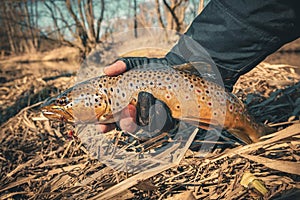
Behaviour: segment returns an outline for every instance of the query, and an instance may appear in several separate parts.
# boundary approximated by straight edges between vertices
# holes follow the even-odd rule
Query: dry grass
[[[115,171],[89,156],[87,150],[80,142],[68,134],[74,127],[57,122],[48,121],[42,118],[38,109],[42,99],[48,96],[54,95],[67,88],[74,79],[72,74],[50,68],[45,68],[32,74],[29,69],[20,68],[16,76],[4,76],[8,79],[0,84],[1,115],[2,123],[0,135],[0,199],[85,199],[110,198],[115,195],[114,199],[241,199],[260,199],[287,198],[294,190],[299,192],[300,182],[300,173],[299,169],[300,157],[300,125],[299,121],[300,109],[299,75],[294,71],[294,67],[285,65],[272,65],[264,63],[242,78],[235,88],[235,92],[248,104],[250,111],[259,121],[270,123],[280,131],[269,136],[264,141],[250,145],[242,146],[226,137],[219,141],[212,152],[203,157],[198,147],[204,143],[198,135],[179,164],[176,163],[148,173],[133,174]],[[244,188],[240,183],[242,177],[245,172],[250,172],[263,182],[268,192],[263,198],[256,190]],[[16,73],[11,69],[7,68],[2,70],[3,74]],[[123,137],[125,133],[115,132]]]

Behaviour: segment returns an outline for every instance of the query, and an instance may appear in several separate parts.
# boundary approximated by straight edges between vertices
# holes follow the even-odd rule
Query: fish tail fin
[[[246,123],[241,126],[238,126],[227,130],[231,133],[236,137],[242,141],[247,144],[250,144],[254,142],[258,142],[262,140],[260,138],[265,135],[267,135],[276,131],[277,130],[273,128],[268,126],[269,125],[258,123],[256,123],[253,121]]]

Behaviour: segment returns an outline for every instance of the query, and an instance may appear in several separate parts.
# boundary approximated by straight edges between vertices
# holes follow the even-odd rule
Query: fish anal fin
[[[219,125],[217,123],[210,119],[200,118],[202,119],[186,118],[181,118],[180,120],[184,121],[185,122],[195,126],[199,128],[201,128],[205,130],[211,130],[217,127],[219,127]]]
[[[253,143],[253,142],[246,133],[243,129],[233,128],[229,129],[227,131],[232,134],[237,138],[243,142],[247,144],[249,144]]]

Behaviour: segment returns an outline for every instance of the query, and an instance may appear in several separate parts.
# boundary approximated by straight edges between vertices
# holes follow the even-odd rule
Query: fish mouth
[[[47,118],[51,120],[67,122],[68,123],[74,123],[74,117],[68,112],[64,109],[59,107],[60,106],[46,106],[41,109],[42,114]]]

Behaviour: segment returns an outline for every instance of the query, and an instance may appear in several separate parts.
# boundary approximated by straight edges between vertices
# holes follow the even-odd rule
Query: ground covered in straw
[[[84,146],[70,134],[74,127],[62,123],[45,120],[39,111],[39,107],[47,97],[56,95],[71,86],[74,82],[76,68],[60,67],[55,68],[46,66],[40,67],[20,64],[5,66],[0,70],[0,113],[1,117],[0,144],[0,199],[107,199],[278,199],[295,199],[300,187],[300,125],[299,121],[300,109],[300,87],[299,66],[295,66],[261,63],[257,68],[241,78],[235,87],[234,92],[248,105],[250,113],[259,121],[271,125],[279,131],[265,138],[262,142],[244,146],[229,138],[227,134],[220,140],[212,151],[203,157],[199,151],[199,147],[204,141],[197,136],[179,165],[145,176],[116,171],[102,164],[88,154]],[[248,171],[267,188],[267,193],[263,196],[249,184],[247,188],[242,185],[241,180]]]

